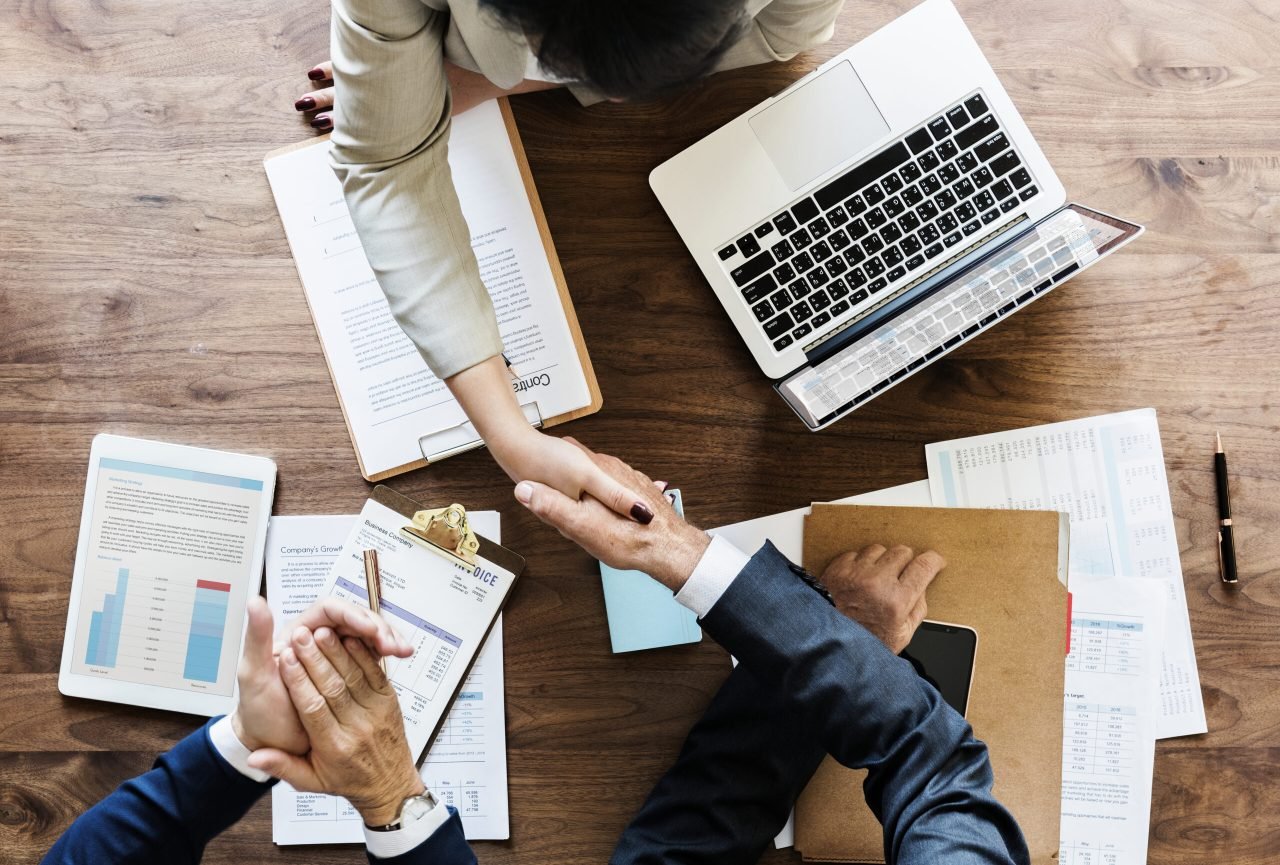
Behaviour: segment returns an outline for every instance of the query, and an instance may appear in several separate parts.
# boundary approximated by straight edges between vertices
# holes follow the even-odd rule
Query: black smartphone
[[[974,670],[978,635],[974,629],[958,624],[924,620],[901,656],[912,664],[918,674],[936,688],[946,702],[962,715],[966,714]]]

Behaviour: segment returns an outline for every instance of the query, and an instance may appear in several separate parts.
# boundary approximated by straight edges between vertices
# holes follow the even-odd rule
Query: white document
[[[1071,514],[1070,576],[1073,592],[1082,582],[1114,576],[1150,577],[1161,580],[1166,589],[1166,625],[1162,656],[1158,739],[1207,732],[1207,728],[1157,420],[1151,408],[927,445],[926,454],[932,498],[937,505],[951,507],[1060,510]]]
[[[468,840],[501,840],[509,837],[502,620],[499,616],[419,772],[437,799],[456,808],[462,817],[464,832]],[[272,517],[268,530],[266,568],[267,594],[279,634],[283,634],[292,620],[320,597],[328,584],[329,574],[341,551],[342,542],[354,529],[357,516],[330,516]],[[361,818],[345,799],[322,794],[300,793],[281,781],[272,790],[273,841],[278,844],[364,843]],[[467,515],[476,533],[499,541],[500,527],[497,512],[472,512]]]
[[[372,477],[423,459],[424,452],[437,453],[478,438],[456,401],[429,368],[396,321],[366,259],[329,160],[330,146],[325,142],[267,159],[265,168],[365,476]],[[490,101],[453,119],[448,160],[483,278],[493,299],[506,356],[520,377],[513,385],[522,404],[536,403],[541,417],[547,418],[589,405],[591,396],[498,102]]]
[[[1082,583],[1073,589],[1071,644],[1065,675],[1062,809],[1060,865],[1143,865],[1147,858],[1160,669],[1159,657],[1165,622],[1165,587],[1156,579],[1116,578]]]
[[[707,530],[711,534],[723,537],[744,552],[752,555],[768,539],[785,556],[796,563],[802,561],[804,517],[812,511],[809,506]],[[927,507],[932,504],[928,481],[923,480],[837,500],[832,503],[892,506],[914,506]],[[775,847],[779,849],[794,846],[794,811],[775,839]]]

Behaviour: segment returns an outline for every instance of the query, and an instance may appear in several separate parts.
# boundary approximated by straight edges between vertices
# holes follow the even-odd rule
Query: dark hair
[[[724,53],[743,35],[747,22],[743,0],[481,0],[481,5],[494,13],[504,26],[522,29],[541,65],[550,74],[590,86],[607,97],[625,99],[644,98],[710,74]]]

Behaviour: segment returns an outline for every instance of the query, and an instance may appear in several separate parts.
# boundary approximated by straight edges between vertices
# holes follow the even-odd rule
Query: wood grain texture
[[[1140,242],[820,435],[807,434],[760,376],[646,186],[650,168],[908,8],[911,0],[850,2],[831,44],[789,63],[729,73],[658,104],[578,106],[563,92],[517,97],[515,114],[605,398],[604,410],[563,430],[682,486],[691,520],[710,526],[924,477],[925,442],[1142,406],[1158,408],[1211,733],[1158,746],[1150,862],[1271,862],[1280,846],[1280,789],[1273,781],[1280,743],[1280,462],[1276,459],[1280,392],[1280,202],[1279,0],[957,0],[962,13],[1075,199],[1148,224]],[[366,495],[261,166],[262,155],[310,134],[290,107],[311,65],[328,53],[326,3],[0,0],[0,453],[0,861],[34,861],[75,816],[199,723],[189,717],[61,698],[55,684],[90,438],[102,430],[269,455],[280,464],[277,514],[354,512]],[[711,642],[633,656],[610,655],[596,566],[587,556],[522,514],[488,455],[474,452],[391,482],[406,495],[502,510],[505,539],[531,561],[506,620],[512,842],[478,845],[481,862],[599,863],[729,669],[725,654]],[[359,862],[354,849],[274,849],[265,802],[209,849],[206,862]],[[1230,591],[1217,581],[1210,449],[1218,428],[1230,451],[1242,583]],[[793,852],[767,852],[765,863],[796,862]]]

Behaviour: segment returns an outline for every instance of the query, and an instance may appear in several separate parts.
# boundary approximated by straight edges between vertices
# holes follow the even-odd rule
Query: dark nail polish
[[[295,109],[298,111],[304,111],[313,110],[316,106],[315,99],[312,97],[304,97],[299,99],[295,103]]]
[[[630,513],[633,518],[641,524],[648,525],[654,518],[653,512],[643,503],[637,502],[632,507]]]
[[[331,129],[332,123],[331,119],[327,117],[317,118],[309,123],[312,127],[319,130]]]
[[[317,81],[324,80],[326,76],[325,72],[318,67],[308,71],[308,77],[310,80]]]

